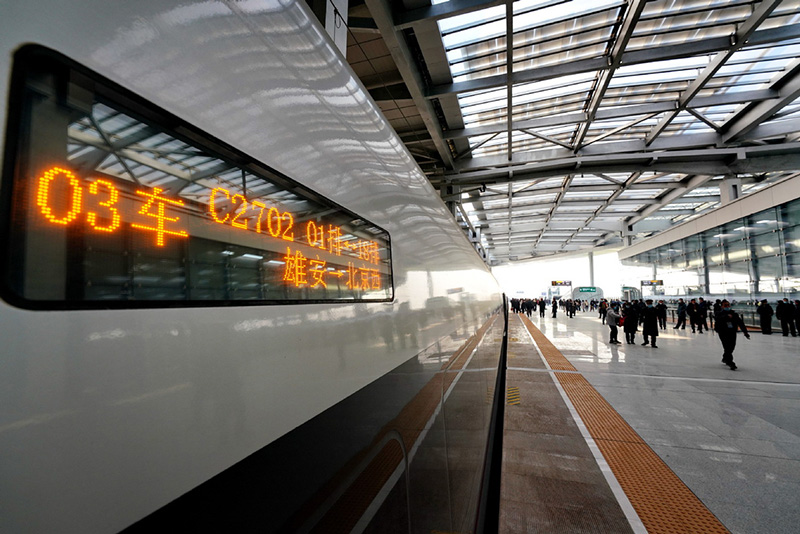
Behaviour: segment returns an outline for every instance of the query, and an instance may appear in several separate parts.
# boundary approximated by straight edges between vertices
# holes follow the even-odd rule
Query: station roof
[[[800,172],[800,0],[529,0],[507,1],[455,0],[357,0],[349,3],[347,60],[488,263],[495,264],[637,240],[720,206],[720,186],[728,179],[742,196]]]

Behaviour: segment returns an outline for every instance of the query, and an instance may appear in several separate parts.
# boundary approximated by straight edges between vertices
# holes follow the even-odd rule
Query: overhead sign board
[[[641,283],[642,286],[663,286],[663,280],[642,280]]]
[[[597,292],[597,288],[592,286],[588,286],[586,287],[580,287],[578,288],[579,292],[584,293],[592,293]]]
[[[556,281],[552,281],[551,284],[553,286],[572,286],[572,285],[571,281],[565,281],[560,280]]]

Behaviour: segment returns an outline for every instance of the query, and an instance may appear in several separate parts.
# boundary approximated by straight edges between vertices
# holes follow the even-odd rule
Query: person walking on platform
[[[608,303],[604,300],[603,300],[599,303],[598,307],[599,313],[599,318],[601,318],[601,324],[606,324],[606,319],[608,311]]]
[[[715,329],[723,346],[723,351],[722,362],[729,366],[730,370],[736,370],[737,367],[733,359],[733,354],[736,344],[736,333],[740,328],[746,338],[750,340],[750,336],[740,316],[730,308],[730,304],[726,299],[721,302],[722,307],[715,319]]]
[[[687,307],[687,311],[689,318],[691,328],[693,333],[695,333],[697,328],[701,334],[703,332],[702,323],[700,319],[700,314],[699,307],[695,299],[691,299]]]
[[[674,329],[685,329],[686,317],[687,311],[687,307],[685,303],[681,297],[678,301],[677,308],[678,321],[674,327]]]
[[[638,328],[638,316],[636,306],[635,304],[627,306],[623,310],[623,329],[625,333],[626,341],[629,344],[635,344],[635,334]]]
[[[709,312],[709,304],[705,301],[703,297],[700,297],[698,302],[699,322],[698,324],[702,324],[702,328],[699,330],[701,334],[703,329],[709,330],[709,328],[707,320]]]
[[[544,299],[540,299],[538,306],[539,308],[539,316],[543,319],[545,315],[546,305],[547,301]]]
[[[620,316],[618,311],[618,307],[615,305],[607,310],[607,316],[608,322],[607,322],[610,332],[609,344],[622,344],[618,340],[618,330],[617,326],[620,319]]]
[[[756,311],[760,317],[760,327],[763,335],[772,335],[772,318],[774,314],[773,309],[766,299],[763,299],[758,307]]]
[[[782,333],[784,337],[788,336],[790,331],[792,336],[796,337],[797,334],[794,322],[795,306],[786,298],[785,298],[777,304],[776,315],[781,323]]]
[[[711,324],[711,329],[715,328],[714,327],[714,321],[716,316],[721,309],[721,301],[720,299],[716,299],[715,303],[713,304],[712,313],[710,314]]]
[[[659,326],[658,325],[658,312],[653,305],[653,301],[649,299],[646,302],[646,307],[642,313],[642,330],[644,342],[641,344],[646,347],[649,343],[654,348],[658,348],[656,344],[656,339],[658,335]]]
[[[659,300],[657,305],[655,307],[658,320],[659,329],[666,330],[667,305],[665,304],[663,300]]]
[[[552,318],[556,318],[557,316],[558,304],[558,300],[554,298],[552,302]]]

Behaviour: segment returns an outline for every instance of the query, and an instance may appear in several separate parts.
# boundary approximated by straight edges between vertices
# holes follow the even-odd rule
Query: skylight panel
[[[704,11],[709,9],[720,8],[733,5],[748,5],[753,2],[750,0],[655,0],[647,3],[642,13],[642,18],[650,18],[656,16],[670,16],[691,11]]]
[[[661,195],[665,190],[663,189],[648,189],[644,190],[627,190],[621,193],[618,198],[624,200],[641,200],[654,199]]]
[[[610,20],[616,18],[617,10],[612,9],[624,5],[625,1],[615,0],[594,0],[590,2],[576,0],[557,4],[551,7],[519,15],[514,17],[514,32],[520,31],[533,27],[545,26],[566,20],[578,21],[574,30],[579,30],[582,17],[590,16],[595,19],[606,17]]]
[[[576,201],[587,201],[604,200],[608,199],[613,192],[613,186],[609,184],[609,191],[592,191],[580,190],[574,191],[570,189],[564,195],[565,200]]]
[[[442,40],[445,47],[448,50],[464,46],[471,43],[492,39],[496,39],[505,36],[506,28],[505,19],[477,26],[442,36]],[[477,16],[483,12],[479,11],[471,14]],[[498,6],[499,10],[504,10],[505,6]]]
[[[505,19],[506,8],[503,4],[475,12],[467,13],[438,21],[440,31],[444,34],[448,33],[479,24],[483,21],[490,21],[500,19]],[[513,11],[516,17],[520,13],[538,9],[553,4],[554,0],[520,0],[513,3]],[[432,2],[432,4],[441,3],[441,0]]]
[[[769,60],[750,62],[738,62],[730,61],[720,69],[715,75],[715,77],[734,76],[756,73],[761,74],[766,74],[768,77],[781,70],[792,61],[788,59],[783,60],[767,61]]]
[[[755,86],[766,84],[774,77],[775,72],[759,72],[755,73],[750,73],[734,75],[733,74],[723,75],[717,74],[705,85],[708,87],[719,87],[724,86],[726,87],[735,84],[738,86],[742,84],[751,85],[757,85]]]
[[[724,69],[734,65],[752,65],[756,68],[763,69],[780,70],[800,56],[800,43],[793,43],[788,45],[769,48],[747,49],[734,53],[723,68]]]
[[[657,84],[680,81],[683,82],[695,79],[699,73],[696,69],[686,69],[682,70],[668,70],[659,72],[635,75],[626,75],[617,73],[610,82],[609,87],[614,87],[649,84]]]
[[[625,76],[641,74],[669,72],[677,70],[696,69],[703,69],[708,65],[710,56],[699,56],[644,63],[631,65],[624,65],[619,67],[616,72],[620,76]]]
[[[751,8],[748,4],[729,7],[723,2],[713,8],[707,5],[705,9],[680,10],[670,13],[662,13],[662,16],[643,16],[637,25],[633,35],[638,36],[647,33],[684,30],[691,29],[695,30],[708,29],[712,26],[734,25],[747,19],[751,14]]]
[[[575,47],[563,46],[559,51],[535,57],[514,63],[514,71],[516,72],[573,62],[583,59],[587,59],[600,57],[607,51],[608,44],[604,41],[592,46]]]
[[[570,85],[565,85],[546,90],[536,93],[525,93],[513,96],[515,105],[531,102],[562,97],[571,94],[584,92],[588,92],[593,87],[593,82],[589,81]]]
[[[584,73],[580,73],[571,75],[552,78],[545,80],[515,85],[512,90],[513,96],[516,98],[529,93],[541,92],[545,91],[569,86],[593,81],[596,76],[595,71]]]
[[[800,20],[800,16],[797,12],[787,15],[779,16],[775,17],[771,17],[764,21],[759,28],[763,30],[766,29],[778,28],[798,23]]]
[[[736,29],[731,25],[706,28],[692,28],[680,31],[671,31],[667,33],[663,33],[648,35],[634,36],[628,43],[627,51],[641,50],[646,48],[671,46],[688,42],[707,40],[717,37],[727,37]]]

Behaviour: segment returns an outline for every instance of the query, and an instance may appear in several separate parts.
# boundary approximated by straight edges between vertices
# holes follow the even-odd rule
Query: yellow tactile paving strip
[[[574,367],[549,340],[526,316],[518,315],[522,318],[523,322],[534,339],[541,353],[542,353],[551,369],[555,370],[570,371],[577,371]]]
[[[707,508],[594,388],[581,374],[557,372],[556,376],[645,527],[650,534],[671,533],[725,533],[729,532]],[[552,370],[575,371],[574,367],[528,318],[520,316]]]

